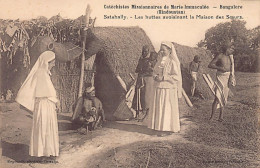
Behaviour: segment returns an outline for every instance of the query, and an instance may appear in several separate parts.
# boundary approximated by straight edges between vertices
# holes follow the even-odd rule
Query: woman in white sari
[[[31,111],[33,111],[33,122],[30,142],[29,155],[38,157],[45,156],[49,157],[52,156],[58,156],[59,154],[58,124],[57,119],[56,106],[59,102],[56,96],[56,92],[52,82],[50,78],[51,73],[50,72],[51,68],[55,65],[55,53],[51,51],[44,51],[39,57],[20,89],[17,95],[16,100],[17,102]]]
[[[148,128],[150,128],[159,131],[168,131],[166,132],[162,132],[157,136],[163,136],[173,132],[180,132],[179,110],[178,103],[178,98],[181,98],[182,94],[182,79],[181,74],[180,63],[173,45],[171,42],[162,42],[161,45],[159,57],[158,61],[155,66],[154,73],[154,96],[148,121]]]

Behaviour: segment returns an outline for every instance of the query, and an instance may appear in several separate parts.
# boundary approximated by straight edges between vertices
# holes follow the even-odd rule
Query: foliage
[[[206,44],[204,40],[202,40],[197,43],[197,47],[201,48],[205,48],[206,46]]]
[[[233,20],[229,22],[220,23],[213,27],[207,30],[204,40],[199,42],[198,45],[200,47],[205,47],[211,51],[213,55],[217,55],[223,52],[224,49],[232,45],[234,47],[235,69],[239,71],[255,71],[257,60],[257,54],[256,50],[259,46],[259,41],[260,35],[259,26],[249,31],[245,26],[246,22],[238,20]]]

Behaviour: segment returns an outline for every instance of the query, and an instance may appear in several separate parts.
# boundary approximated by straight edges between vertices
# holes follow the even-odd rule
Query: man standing
[[[220,113],[218,121],[223,121],[223,114],[224,108],[227,102],[228,95],[229,89],[229,85],[231,85],[235,86],[234,66],[234,62],[232,54],[234,50],[233,47],[230,47],[226,46],[222,48],[222,52],[213,59],[208,66],[209,68],[216,69],[217,71],[216,75],[216,79],[214,87],[215,95],[215,99],[212,105],[212,112],[210,118],[211,121],[215,112],[217,108],[220,108]]]
[[[198,55],[195,55],[193,61],[190,63],[189,68],[189,72],[191,76],[192,80],[191,91],[191,96],[194,96],[194,94],[196,86],[197,77],[200,66],[200,59]]]
[[[133,106],[136,111],[136,118],[141,119],[143,119],[146,115],[149,109],[149,105],[152,100],[152,94],[153,85],[152,87],[153,80],[153,76],[152,78],[153,73],[153,69],[156,63],[157,59],[157,54],[153,52],[150,51],[150,47],[148,45],[144,45],[142,50],[142,54],[141,58],[140,58],[135,72],[139,74],[138,75],[136,85],[136,90],[134,99],[133,104]],[[139,115],[141,111],[144,116],[143,117],[139,116]]]

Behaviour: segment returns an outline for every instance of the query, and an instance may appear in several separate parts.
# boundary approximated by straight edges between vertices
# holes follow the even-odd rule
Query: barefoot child
[[[193,61],[190,63],[189,68],[189,72],[191,76],[192,81],[191,90],[191,96],[194,96],[195,89],[196,87],[197,77],[200,66],[200,61],[201,63],[199,56],[197,55],[195,55]]]

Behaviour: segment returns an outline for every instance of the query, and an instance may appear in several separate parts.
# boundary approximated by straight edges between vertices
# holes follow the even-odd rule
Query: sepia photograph
[[[260,9],[260,0],[217,0],[213,1],[203,0],[88,0],[0,0],[0,138],[0,168],[178,168],[260,168]]]

